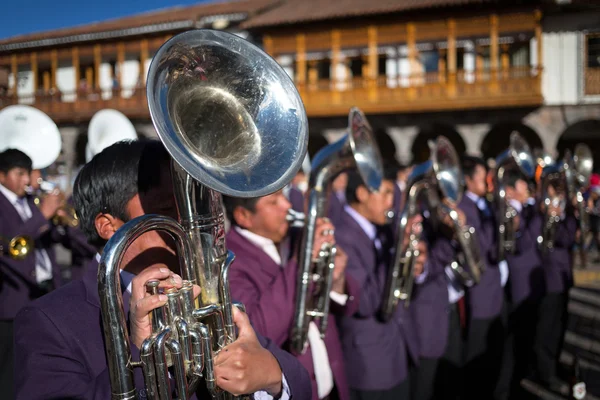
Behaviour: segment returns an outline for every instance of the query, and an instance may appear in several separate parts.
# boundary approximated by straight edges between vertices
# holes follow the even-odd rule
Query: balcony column
[[[118,87],[119,93],[122,93],[123,87],[123,70],[125,62],[125,47],[123,42],[119,42],[117,46],[117,77]]]
[[[37,95],[39,89],[38,84],[39,86],[38,77],[38,64],[37,53],[33,52],[30,57],[31,69],[33,77],[32,82],[33,80],[33,90],[34,100]]]
[[[94,89],[99,92],[100,92],[101,89],[100,84],[100,69],[102,56],[101,53],[101,46],[100,44],[96,44],[93,49],[94,55]]]
[[[502,55],[501,53],[501,58],[502,78],[505,80],[509,78],[510,62],[510,53],[509,55],[510,45],[508,44],[502,44],[501,47]]]
[[[408,50],[409,72],[409,84],[408,97],[413,100],[416,96],[416,90],[415,86],[416,76],[415,75],[417,59],[416,61],[417,54],[416,41],[416,26],[412,23],[407,24],[407,46]]]
[[[448,71],[447,78],[448,76],[447,89],[447,95],[451,98],[456,96],[457,65],[456,35],[456,22],[453,18],[448,21],[447,55],[447,67]]]
[[[298,89],[301,93],[305,89],[306,77],[306,39],[305,34],[298,34],[296,37],[296,84]]]
[[[147,77],[146,76],[145,65],[148,58],[149,58],[148,54],[148,40],[144,38],[141,42],[140,47],[140,57],[139,76],[139,80],[142,86],[145,86]]]
[[[368,98],[370,102],[376,102],[378,98],[378,87],[377,83],[379,67],[377,28],[376,26],[369,26],[368,29],[368,86]]]
[[[17,55],[12,53],[11,58],[11,68],[14,82],[13,93],[14,100],[16,101],[18,97],[18,70]]]
[[[446,58],[447,54],[445,49],[438,49],[438,83],[442,84],[446,83]]]
[[[44,82],[42,82],[44,94],[48,94],[50,90],[50,74],[48,71],[44,71],[43,73],[42,80]]]
[[[497,93],[499,88],[498,83],[499,74],[498,65],[499,42],[498,29],[498,16],[495,14],[490,17],[490,66],[491,78],[490,91],[493,93]]]
[[[339,83],[338,71],[338,67],[341,59],[340,55],[341,39],[341,34],[339,30],[332,30],[331,37],[332,47],[331,51],[332,53],[331,68],[330,77],[331,81],[332,101],[333,104],[341,104],[341,95]]]
[[[537,48],[537,63],[536,67],[537,71],[537,77],[541,80],[543,65],[543,56],[542,49],[543,51],[542,40],[543,40],[542,35],[542,24],[541,26],[542,12],[539,10],[535,10],[535,17],[536,23],[535,32]]]
[[[51,81],[50,83],[51,89],[57,89],[57,77],[58,61],[58,57],[57,50],[52,50],[51,53]]]
[[[482,46],[476,44],[475,49],[475,79],[476,81],[480,81],[484,80],[484,55],[483,57],[484,50]]]
[[[309,60],[308,63],[308,71],[309,89],[310,91],[314,91],[318,89],[318,78],[319,80],[318,71],[318,66],[319,60]]]
[[[80,77],[80,69],[79,56],[79,52],[77,47],[73,47],[72,52],[72,63],[74,71],[75,86],[76,98],[79,91]],[[77,101],[74,106],[77,107]]]

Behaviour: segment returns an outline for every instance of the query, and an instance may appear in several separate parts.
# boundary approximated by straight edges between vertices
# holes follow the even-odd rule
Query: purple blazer
[[[0,320],[13,320],[18,312],[30,301],[45,294],[40,288],[36,280],[35,263],[35,254],[33,250],[24,260],[15,260],[4,254],[0,254]],[[9,240],[18,235],[25,235],[31,237],[34,241],[34,247],[43,248],[47,251],[52,267],[54,288],[60,287],[60,268],[56,262],[53,246],[58,240],[58,231],[47,221],[34,203],[32,198],[28,196],[27,201],[33,215],[28,221],[24,222],[15,208],[4,195],[0,192],[0,236]]]
[[[566,218],[560,223],[557,229],[555,240],[555,249],[542,257],[547,293],[562,293],[568,291],[573,285],[572,258],[572,247],[574,243],[577,229],[577,219],[571,214],[567,214]]]
[[[488,207],[491,212],[489,216],[484,216],[475,203],[466,195],[460,200],[459,207],[465,214],[467,223],[475,228],[481,251],[481,255],[484,259],[486,263],[486,270],[481,276],[480,282],[472,287],[466,290],[466,298],[468,309],[470,313],[470,318],[477,319],[491,319],[501,314],[503,299],[503,292],[497,258],[498,254],[497,245],[497,225],[494,213],[494,209],[488,202]]]
[[[31,400],[52,398],[111,399],[111,390],[103,336],[98,291],[97,264],[89,267],[81,280],[75,281],[30,304],[17,315],[14,332],[15,342],[15,371],[16,399]],[[307,373],[291,355],[281,350],[269,340],[257,335],[262,345],[274,354],[279,363],[288,383],[294,399],[310,400],[309,382]],[[140,368],[135,368],[136,388],[143,390],[143,378]],[[132,358],[139,361],[139,350],[132,344]],[[198,397],[210,399],[206,393]],[[129,301],[123,300],[127,308]]]
[[[299,212],[305,212],[304,197],[303,193],[295,187],[291,186],[288,195],[288,199],[292,205],[292,209]]]
[[[239,234],[234,228],[227,233],[227,247],[236,254],[236,259],[230,270],[230,289],[233,297],[243,302],[257,332],[271,339],[278,345],[287,348],[295,314],[295,297],[298,269],[296,261],[292,258],[284,268],[278,265],[261,249]],[[344,367],[342,351],[334,316],[330,315],[328,328],[324,339],[335,384],[341,400],[349,400],[348,386]],[[304,354],[295,355],[308,372],[312,382],[312,399],[318,400],[317,388],[312,354],[309,347]],[[341,312],[352,314],[358,306],[355,296],[359,286],[348,279],[347,289],[349,300]],[[332,304],[331,311],[336,310]]]
[[[347,373],[350,387],[357,390],[386,390],[392,388],[408,378],[409,358],[418,364],[419,346],[411,313],[401,304],[393,318],[384,323],[379,317],[383,298],[386,277],[389,269],[389,241],[383,244],[379,259],[374,244],[358,224],[347,212],[343,212],[340,220],[336,225],[336,241],[346,252],[348,256],[347,275],[360,283],[359,308],[352,316],[344,316],[338,318]]]
[[[537,239],[542,233],[542,217],[535,207],[530,205],[524,207],[520,215],[520,225],[517,235],[515,250],[514,254],[506,253],[506,259],[509,269],[509,279],[508,283],[510,291],[511,301],[515,306],[526,300],[535,300],[539,299],[543,296],[545,283],[541,259],[538,246]]]

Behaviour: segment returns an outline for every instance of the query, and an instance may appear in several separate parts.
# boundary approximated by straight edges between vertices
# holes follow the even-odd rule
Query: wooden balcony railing
[[[319,80],[298,86],[309,116],[333,116],[346,115],[351,106],[357,106],[367,113],[385,113],[487,108],[492,107],[533,106],[542,104],[540,73],[537,69],[528,66],[496,71],[459,71],[454,75],[438,72],[434,72],[396,77],[380,76],[375,79],[357,77],[341,80]],[[141,87],[104,91],[82,91],[75,93],[58,93],[17,98],[8,96],[0,97],[0,108],[16,103],[33,105],[49,115],[56,123],[72,123],[89,121],[95,112],[104,108],[113,108],[121,111],[130,118],[149,118],[145,87]],[[600,72],[593,80],[600,95]]]
[[[584,91],[585,95],[600,95],[600,68],[585,68],[585,74]]]

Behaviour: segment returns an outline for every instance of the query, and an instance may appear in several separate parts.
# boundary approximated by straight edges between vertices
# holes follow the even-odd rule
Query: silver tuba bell
[[[589,215],[583,195],[583,193],[588,185],[593,169],[593,156],[590,148],[585,143],[579,143],[575,146],[572,158],[568,161],[570,169],[566,172],[568,195],[568,199],[574,199],[577,207],[582,240],[586,237],[589,230]]]
[[[499,155],[496,159],[493,174],[494,198],[497,204],[498,210],[498,260],[504,259],[505,252],[513,253],[515,249],[515,233],[513,225],[513,221],[517,214],[516,210],[510,205],[506,196],[506,183],[505,181],[508,171],[516,169],[525,176],[530,179],[534,176],[535,168],[535,163],[530,149],[528,145],[525,141],[516,131],[510,134],[510,143],[509,148]]]
[[[296,296],[296,308],[291,340],[291,346],[294,351],[301,353],[306,349],[309,322],[319,319],[319,329],[322,336],[326,333],[328,321],[329,307],[329,293],[332,287],[334,262],[337,247],[330,245],[322,249],[317,260],[312,260],[312,254],[317,218],[325,217],[328,210],[327,203],[332,181],[342,172],[357,169],[367,188],[372,191],[378,191],[383,178],[383,169],[381,157],[372,129],[363,113],[358,108],[352,108],[349,114],[348,132],[344,137],[320,150],[313,158],[309,180],[308,197],[308,208],[301,241]],[[289,220],[298,219],[291,214]]]
[[[568,195],[567,188],[567,174],[573,172],[571,167],[572,157],[568,149],[562,161],[545,165],[542,169],[540,178],[541,192],[541,200],[545,207],[544,218],[542,229],[542,234],[538,239],[538,244],[543,254],[554,250],[554,243],[557,228],[561,218],[561,214],[565,212],[567,204]],[[550,211],[550,206],[559,207],[559,212]]]
[[[172,398],[167,366],[173,363],[178,399],[188,399],[203,380],[214,398],[233,397],[217,387],[213,367],[214,355],[236,338],[227,273],[235,255],[226,249],[222,196],[257,197],[277,191],[287,184],[300,168],[307,149],[307,120],[302,101],[292,81],[276,61],[254,45],[235,35],[214,30],[193,30],[174,36],[159,49],[151,64],[147,81],[147,97],[152,120],[161,140],[172,157],[172,176],[179,221],[163,216],[146,215],[128,222],[107,242],[99,267],[99,292],[113,399],[136,399],[133,375],[133,367],[142,367],[149,398]],[[181,290],[167,293],[168,304],[152,313],[154,333],[140,348],[141,361],[132,360],[120,289],[119,268],[124,252],[134,239],[148,230],[162,230],[176,239],[184,284]],[[202,287],[200,299],[193,300],[192,287],[195,282]],[[155,283],[149,281],[148,290],[156,292]]]
[[[447,199],[456,204],[461,200],[463,188],[463,177],[458,157],[454,148],[448,139],[443,136],[439,136],[434,143],[430,143],[431,156],[429,160],[416,166],[409,176],[406,188],[403,194],[405,198],[404,207],[399,216],[396,231],[396,251],[388,272],[381,311],[381,318],[387,321],[392,317],[400,301],[403,300],[406,307],[410,304],[414,282],[414,264],[419,254],[417,246],[422,234],[422,224],[418,223],[412,226],[408,243],[404,245],[405,233],[409,219],[423,212],[422,206],[426,206],[433,217],[435,209],[451,218],[455,235],[461,246],[464,256],[464,260],[461,264],[457,263],[452,264],[465,286],[478,282],[483,265],[478,250],[474,228],[460,225],[457,213],[444,204],[440,199]]]

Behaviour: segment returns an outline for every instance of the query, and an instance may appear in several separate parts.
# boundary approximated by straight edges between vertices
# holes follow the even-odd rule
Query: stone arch
[[[594,150],[600,148],[600,120],[596,119],[587,119],[575,123],[567,127],[560,136],[556,148],[559,157],[563,156],[566,149],[573,151],[576,144],[581,143],[587,144],[590,148],[594,157],[594,171],[596,172],[600,171],[600,153]]]
[[[416,164],[421,163],[429,159],[430,153],[428,142],[430,140],[434,140],[439,136],[443,135],[452,143],[460,158],[466,151],[466,146],[465,142],[458,132],[450,125],[439,123],[433,123],[425,126],[421,126],[418,134],[413,142],[412,147],[413,163]]]
[[[501,153],[509,147],[510,141],[510,134],[515,131],[519,133],[528,144],[532,151],[544,148],[541,140],[538,134],[530,127],[519,122],[507,122],[494,124],[483,140],[481,146],[481,152],[485,160],[494,159]]]
[[[396,160],[396,145],[391,136],[387,133],[385,129],[379,129],[374,132],[376,142],[379,148],[382,158],[384,162],[392,162]]]

